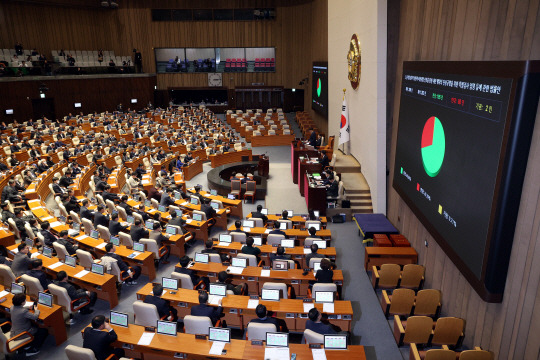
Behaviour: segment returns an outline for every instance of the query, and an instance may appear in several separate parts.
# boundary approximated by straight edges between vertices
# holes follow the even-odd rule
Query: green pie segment
[[[438,175],[441,169],[443,163],[445,152],[445,136],[442,124],[438,118],[433,116],[428,119],[425,124],[422,135],[421,147],[421,151],[423,166],[426,172],[430,177],[434,177]]]
[[[317,96],[320,97],[321,95],[322,85],[320,77],[317,82]]]

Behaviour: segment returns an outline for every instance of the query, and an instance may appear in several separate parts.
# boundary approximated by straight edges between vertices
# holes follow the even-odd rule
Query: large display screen
[[[531,85],[523,75],[523,62],[511,62],[506,70],[500,63],[460,62],[416,62],[404,64],[393,185],[483,298],[489,301],[499,301],[503,290],[510,253],[516,215],[507,212],[517,212],[530,141],[532,121],[513,116],[514,106],[519,98],[526,96],[523,84]],[[508,162],[519,157],[519,163]],[[517,135],[509,140],[509,134]]]
[[[326,117],[328,116],[328,64],[321,62],[314,62],[312,70],[312,109]]]

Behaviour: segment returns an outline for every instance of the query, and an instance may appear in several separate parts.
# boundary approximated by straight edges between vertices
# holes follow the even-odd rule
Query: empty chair
[[[424,266],[415,264],[408,264],[404,266],[402,273],[399,286],[403,288],[416,289],[421,288],[424,278],[424,273],[425,269]]]
[[[194,290],[198,288],[199,286],[203,284],[202,279],[198,284],[194,285],[189,275],[175,272],[171,273],[171,278],[178,279],[180,279],[180,287],[186,289]]]
[[[463,332],[465,324],[464,320],[459,318],[453,317],[446,317],[442,318],[439,318],[436,323],[433,332],[433,336],[430,343],[437,345],[446,345],[453,346],[457,347],[460,343],[464,335]]]
[[[267,245],[280,245],[282,239],[285,239],[285,236],[280,234],[268,234],[267,241]]]
[[[254,221],[254,226],[257,227],[264,227],[264,222],[262,218],[252,218],[254,217],[250,218],[250,220]]]
[[[413,313],[415,315],[423,315],[432,317],[436,317],[440,311],[441,303],[441,291],[434,289],[425,289],[418,291],[416,296]]]
[[[138,300],[133,303],[133,307],[135,320],[134,324],[138,325],[152,327],[156,326],[157,322],[160,318],[156,306],[153,304],[148,304]]]
[[[409,316],[411,313],[414,304],[415,296],[415,292],[411,289],[399,288],[401,289],[395,289],[391,295],[388,294],[386,290],[382,290],[381,306],[387,317],[390,315]]]
[[[251,197],[252,203],[254,203],[254,201],[256,193],[256,182],[250,180],[246,182],[246,190],[244,194],[244,202],[245,202],[247,197]]]
[[[324,335],[320,334],[309,329],[305,329],[304,332],[304,338],[306,343],[309,344],[324,344]]]
[[[280,290],[280,298],[286,299],[290,298],[290,290],[285,283],[269,282],[265,282],[263,285],[263,289]]]
[[[165,256],[168,252],[168,248],[164,245],[160,247],[158,247],[156,240],[150,239],[140,239],[139,243],[145,244],[146,251],[148,251],[154,253],[155,258],[158,260]]]
[[[82,225],[81,220],[78,214],[73,211],[70,211],[70,216],[74,223],[76,223]]]
[[[412,360],[456,360],[456,354],[454,351],[447,349],[430,349],[426,351],[419,351],[417,345],[414,343],[410,343],[410,354],[409,359]]]
[[[232,236],[232,241],[237,242],[239,242],[245,244],[246,242],[246,235],[245,233],[235,232],[234,231],[229,234]]]
[[[209,262],[218,263],[222,263],[222,261],[220,255],[221,254],[209,253]]]
[[[479,347],[475,347],[475,349],[473,350],[466,350],[461,352],[459,358],[459,360],[493,360],[493,353],[489,352],[490,351],[483,350]]]
[[[316,293],[316,292],[321,291],[327,292],[329,291],[334,292],[337,300],[339,298],[337,289],[337,285],[334,283],[314,283],[311,289],[308,289],[308,296],[314,298]]]
[[[94,353],[91,349],[80,347],[73,345],[68,345],[65,349],[66,355],[68,359],[69,360],[95,360],[96,358]],[[112,359],[116,359],[116,357],[112,357]],[[124,359],[126,358],[121,358]]]
[[[375,289],[379,287],[384,288],[397,288],[400,277],[400,266],[396,264],[382,264],[379,271],[374,265],[372,272],[372,284]]]
[[[99,235],[100,238],[106,241],[109,241],[110,239],[110,233],[108,228],[102,225],[98,225],[97,228]]]
[[[398,346],[402,346],[405,343],[427,344],[432,333],[433,321],[430,317],[424,316],[410,316],[405,323],[401,321],[400,316],[396,315],[394,317],[394,336]]]
[[[125,246],[129,248],[133,248],[133,241],[130,234],[128,234],[123,232],[119,232],[118,237],[119,235],[120,244]]]
[[[115,205],[113,201],[107,199],[106,201],[105,201],[109,212],[111,213],[117,210]]]
[[[184,318],[184,327],[185,333],[190,334],[204,334],[209,335],[209,328],[213,326],[210,317],[200,316],[186,315]]]
[[[85,268],[86,269],[91,269],[93,263],[98,263],[101,261],[99,260],[94,260],[93,257],[90,252],[81,249],[77,249],[76,252],[77,257],[79,261],[79,265]]]
[[[266,340],[266,332],[275,332],[278,330],[274,324],[264,323],[258,323],[250,322],[247,327],[246,340]]]
[[[241,192],[241,181],[239,180],[231,180],[231,191],[230,193],[240,198]]]

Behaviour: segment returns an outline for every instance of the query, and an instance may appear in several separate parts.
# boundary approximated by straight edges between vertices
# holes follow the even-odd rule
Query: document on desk
[[[324,303],[323,306],[323,312],[328,313],[334,313],[334,303]]]
[[[51,216],[47,216],[47,217],[40,218],[40,220],[45,221],[47,221],[53,219],[55,218]]]
[[[303,307],[304,313],[308,313],[313,307],[314,309],[314,303],[303,303]]]
[[[242,274],[244,268],[240,267],[230,266],[227,268],[227,272],[231,274],[238,274],[238,275]]]
[[[267,360],[277,360],[290,359],[289,351],[289,347],[267,347],[265,348],[265,352],[264,359]]]
[[[313,360],[327,360],[326,356],[325,351],[324,349],[312,349],[312,354]]]
[[[311,253],[311,249],[309,248],[305,248],[303,250],[305,255],[306,254],[310,254]]]
[[[248,301],[247,308],[250,309],[254,309],[258,306],[259,302],[259,300],[253,299],[249,299]]]
[[[65,225],[63,224],[62,223],[58,221],[53,221],[55,222],[50,223],[50,227],[53,228],[55,227]]]
[[[188,205],[188,202],[184,202],[179,205],[184,206]]]
[[[2,298],[8,294],[9,294],[9,292],[5,290],[1,290],[3,291],[0,291],[0,298]]]
[[[261,270],[260,276],[263,277],[270,277],[270,270]]]
[[[48,266],[49,269],[54,269],[64,264],[61,262],[57,262]]]
[[[96,248],[101,249],[106,248],[104,247],[108,244],[105,242],[102,243],[96,246]]]
[[[214,341],[209,351],[209,355],[222,355],[222,352],[226,344],[226,342],[218,341]]]
[[[219,300],[223,298],[222,296],[214,295],[209,295],[209,304],[212,305],[219,305]]]
[[[150,183],[150,181],[148,180],[144,180],[140,183],[142,183],[142,185],[149,185]]]
[[[268,234],[273,230],[271,229],[266,229],[265,232],[267,234]]]
[[[81,278],[90,272],[86,270],[83,270],[78,273],[73,276],[77,278]]]
[[[129,255],[128,254],[128,258],[132,259],[141,254],[140,252],[134,251]]]
[[[150,332],[144,332],[138,342],[138,345],[146,346],[150,345],[155,334],[156,333]]]
[[[218,244],[218,246],[227,247],[231,244],[230,243],[224,242],[218,242],[217,246]]]
[[[192,219],[187,219],[186,222],[188,224],[190,224],[192,221]]]
[[[89,238],[89,236],[82,234],[84,235],[81,235],[75,238],[78,240],[83,240],[87,238]]]

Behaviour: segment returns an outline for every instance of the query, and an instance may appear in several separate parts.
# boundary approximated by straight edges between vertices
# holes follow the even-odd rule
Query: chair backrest
[[[70,211],[70,215],[73,221],[74,222],[80,224],[81,224],[81,220],[78,214],[73,211]]]
[[[245,243],[246,243],[246,234],[244,233],[234,232],[234,231],[229,234],[232,236],[232,241],[236,242]]]
[[[62,216],[66,217],[66,220],[69,216],[69,215],[66,208],[65,207],[62,203],[59,203],[58,206],[59,209],[61,214],[62,214]]]
[[[493,360],[493,353],[490,352],[485,350],[476,349],[474,350],[466,350],[461,352],[459,358],[459,360]]]
[[[256,256],[251,254],[248,254],[238,253],[236,257],[239,258],[243,258],[248,259],[248,266],[256,267],[258,265]]]
[[[288,299],[287,285],[285,283],[269,282],[265,282],[263,285],[263,289],[281,290],[280,293],[280,298],[287,299]]]
[[[306,343],[309,344],[324,344],[324,335],[320,334],[309,329],[305,329],[304,332],[304,338]]]
[[[293,224],[291,220],[278,220],[278,223],[286,223],[287,225],[287,229],[291,229],[293,228]]]
[[[12,283],[16,281],[16,278],[10,267],[6,265],[2,264],[0,264],[0,276],[1,284],[5,287],[6,287],[10,288]]]
[[[252,218],[254,217],[250,218],[250,220],[254,221],[254,226],[257,227],[264,227],[264,223],[263,219],[259,218]]]
[[[463,319],[454,317],[446,317],[444,318],[439,318],[436,323],[433,333],[432,344],[443,345],[456,345],[462,335],[465,323]]]
[[[35,239],[36,236],[33,231],[29,223],[27,222],[25,222],[25,230],[29,238],[34,239]]]
[[[135,324],[143,326],[150,326],[155,327],[158,320],[160,320],[159,314],[155,305],[153,304],[148,304],[138,300],[133,303],[133,307],[135,318]]]
[[[337,293],[337,285],[334,283],[314,283],[312,289],[312,294],[315,294],[315,292],[320,291],[331,291]]]
[[[74,345],[68,345],[65,349],[66,355],[68,359],[69,360],[95,360],[96,358],[93,351],[90,349],[85,348],[76,346]]]
[[[63,310],[68,313],[72,313],[71,308],[71,300],[68,294],[66,289],[60,286],[53,284],[49,284],[48,286],[49,292],[53,295],[54,301],[54,303],[59,305],[62,306]]]
[[[213,203],[218,204],[218,208],[220,209],[224,208],[222,201],[216,200],[212,200],[210,201],[211,205]]]
[[[241,191],[241,181],[239,180],[231,180],[231,190]]]
[[[96,199],[97,199],[99,204],[106,206],[106,205],[103,198],[100,194],[95,194]]]
[[[316,238],[308,237],[304,239],[304,246],[310,246],[312,245],[314,240],[321,240],[320,238]]]
[[[318,258],[312,257],[314,258],[311,258],[308,265],[309,265],[309,268],[314,268],[314,264],[316,263],[320,263],[323,259],[324,258]],[[327,260],[328,260],[330,261],[331,260],[327,258]]]
[[[20,233],[13,218],[9,218],[8,221],[9,226],[10,224],[10,229],[14,234],[17,239],[19,239],[21,238]]]
[[[425,270],[424,266],[415,264],[408,264],[404,266],[401,276],[400,287],[407,288],[415,289],[419,288],[423,279]]]
[[[441,303],[441,294],[440,290],[434,289],[425,289],[417,292],[414,311],[414,315],[435,316],[439,307]]]
[[[207,220],[206,213],[202,211],[197,210],[193,210],[193,214],[197,214],[201,215],[202,220],[205,221]]]
[[[400,272],[401,270],[399,265],[395,264],[382,264],[379,273],[379,287],[393,288],[397,287],[400,276]]]
[[[81,219],[84,228],[84,232],[86,235],[90,235],[91,231],[94,230],[94,227],[91,220],[84,218]]]
[[[119,236],[120,244],[121,244],[127,247],[132,248],[133,246],[133,242],[130,234],[125,233],[123,232],[119,232]]]
[[[57,242],[53,242],[53,246],[57,254],[57,257],[61,260],[65,260],[65,256],[69,256],[69,254],[66,249],[65,246]]]
[[[456,358],[456,354],[454,351],[447,349],[431,349],[427,351],[425,355],[424,360],[455,360]]]
[[[116,210],[116,206],[115,206],[114,202],[108,199],[105,201],[108,209],[111,213]]]
[[[432,333],[433,321],[430,317],[424,316],[410,316],[407,320],[403,342],[406,343],[410,343],[427,344]]]
[[[220,255],[221,254],[209,253],[209,262],[218,263],[222,263],[222,261]]]
[[[184,318],[184,323],[185,333],[190,334],[204,334],[209,335],[209,328],[212,327],[212,320],[208,317],[202,316],[198,316],[186,315]]]
[[[77,249],[76,252],[77,257],[79,261],[79,265],[87,269],[91,269],[93,262],[94,264],[93,258],[90,252],[81,249]]]
[[[251,180],[248,180],[246,183],[246,191],[256,191],[256,182]]]
[[[401,315],[406,316],[410,315],[414,302],[415,296],[415,292],[411,289],[402,288],[398,289],[395,289],[392,294],[390,309],[389,310],[389,314],[396,315]]]
[[[267,245],[276,245],[274,244],[280,245],[282,239],[285,239],[285,236],[280,234],[268,234],[267,239]]]
[[[116,208],[118,212],[119,216],[119,218],[125,221],[127,220],[127,214],[125,210],[122,206],[117,206]]]
[[[155,256],[156,260],[160,258],[159,253],[159,249],[156,240],[152,239],[144,239],[144,238],[139,240],[140,243],[145,244],[146,251],[153,252]]]
[[[318,224],[319,228],[322,228],[322,224],[321,221],[315,220],[309,220],[305,222],[305,228],[306,230],[313,226]]]
[[[39,292],[44,290],[40,283],[39,279],[35,278],[35,277],[24,274],[20,277],[22,281],[26,287],[27,293],[29,295],[31,295],[37,298]]]
[[[277,330],[275,324],[265,323],[257,323],[249,322],[247,328],[247,336],[249,340],[266,340],[266,333],[269,332],[276,332]]]
[[[100,238],[105,240],[108,241],[110,240],[110,233],[108,228],[102,225],[98,225],[97,228],[99,235]]]
[[[175,272],[171,272],[171,278],[178,279],[180,279],[180,286],[181,288],[193,290],[194,286],[190,276],[189,275]]]

